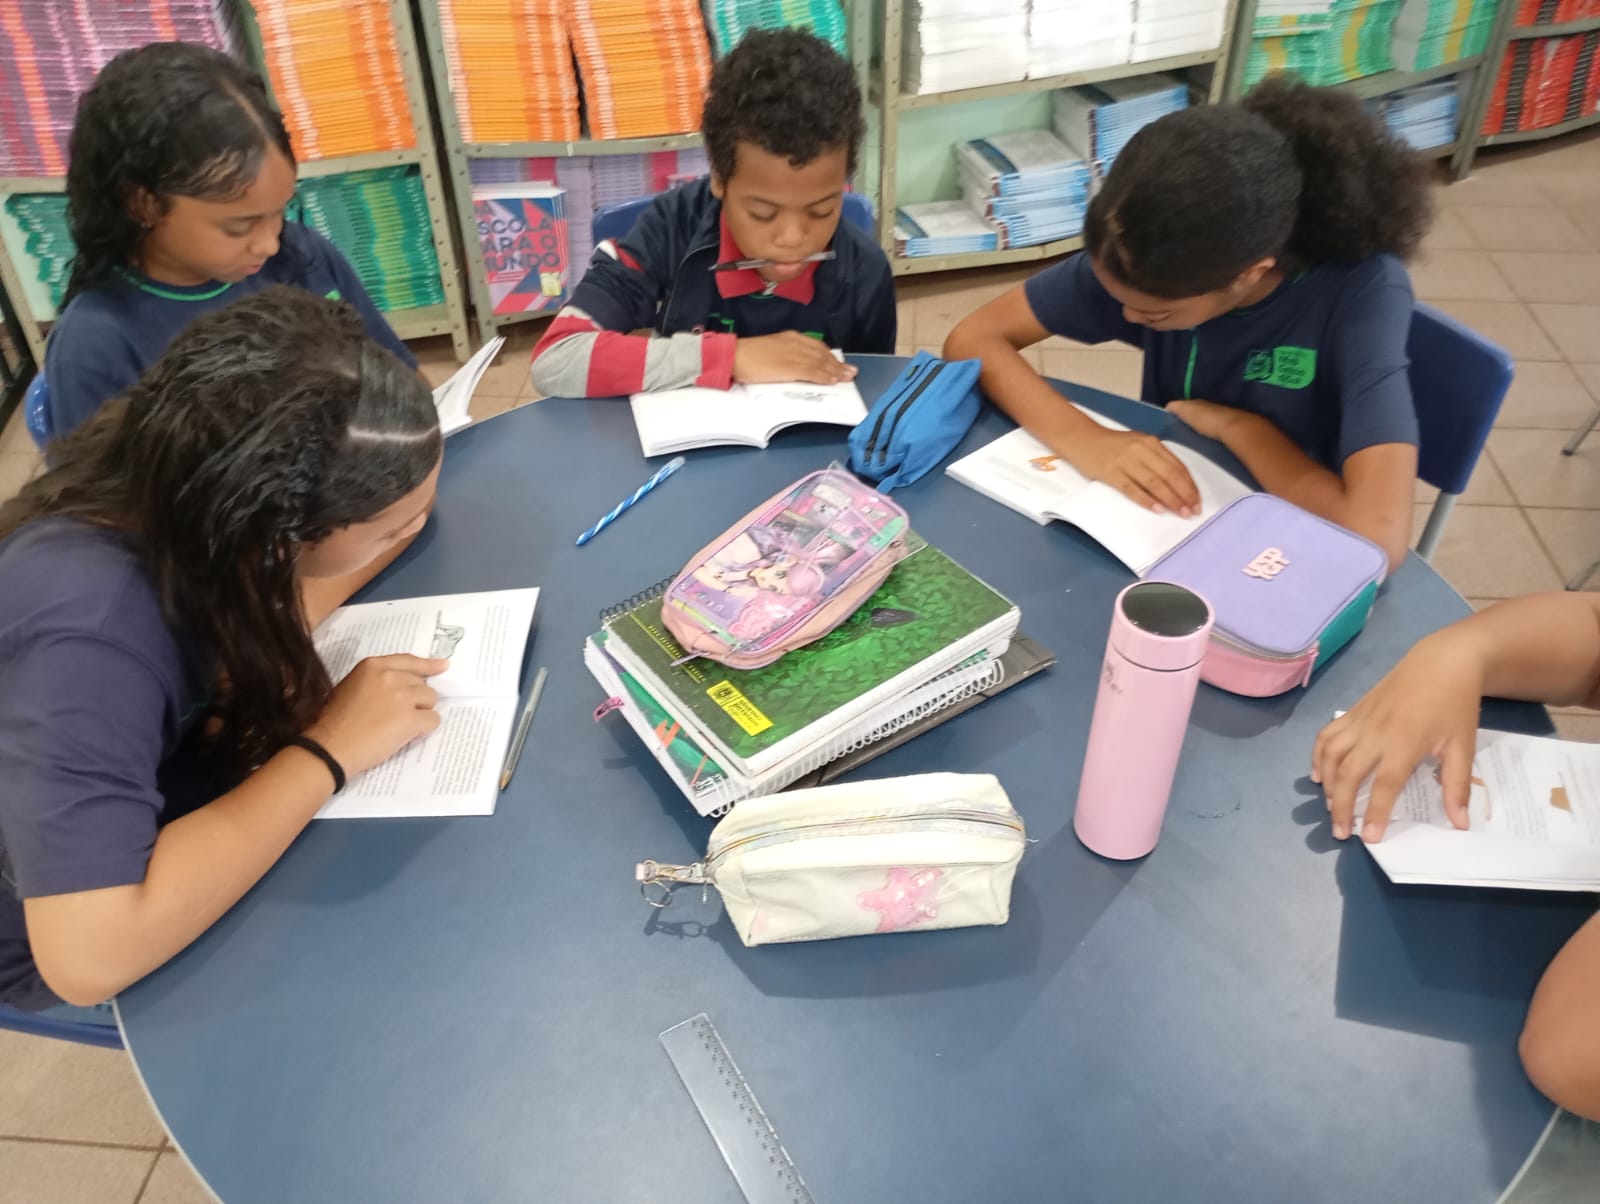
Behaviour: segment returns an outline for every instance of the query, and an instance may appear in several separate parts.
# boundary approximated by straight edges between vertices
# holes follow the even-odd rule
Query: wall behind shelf
[[[899,116],[896,204],[957,199],[962,195],[952,144],[994,134],[1051,128],[1050,92],[1039,93],[902,111]]]

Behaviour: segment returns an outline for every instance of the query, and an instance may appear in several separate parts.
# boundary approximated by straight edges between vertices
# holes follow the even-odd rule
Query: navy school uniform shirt
[[[830,245],[836,258],[812,265],[797,279],[769,288],[754,270],[713,273],[713,265],[745,257],[732,239],[708,179],[700,179],[658,195],[621,240],[600,244],[585,275],[534,351],[532,371],[535,387],[552,396],[601,397],[696,385],[725,389],[731,385],[735,339],[792,331],[809,334],[844,352],[892,354],[896,340],[897,315],[891,269],[880,247],[847,220],[841,220]],[[629,337],[642,329],[658,336],[649,340]]]
[[[1026,297],[1038,322],[1054,334],[1092,345],[1117,339],[1144,351],[1142,399],[1162,406],[1173,400],[1198,399],[1237,407],[1266,418],[1313,459],[1337,473],[1350,455],[1377,444],[1418,442],[1418,428],[1408,380],[1406,347],[1414,301],[1407,271],[1396,258],[1383,253],[1352,264],[1321,264],[1285,281],[1262,302],[1217,317],[1192,330],[1158,331],[1125,320],[1121,307],[1093,276],[1088,255],[1080,253],[1028,280]]]
[[[291,285],[325,297],[345,299],[361,313],[367,334],[415,369],[416,360],[371,300],[354,269],[328,240],[300,223],[285,222],[278,251],[259,272],[237,283],[181,287],[159,283],[131,273],[109,286],[89,290],[73,298],[56,323],[47,342],[45,367],[53,436],[60,437],[82,423],[104,403],[125,393],[165,350],[174,337],[194,319],[275,284]]]
[[[169,627],[143,561],[119,534],[72,519],[50,518],[30,522],[0,542],[0,1001],[31,1010],[60,1003],[37,974],[26,936],[22,899],[141,883],[160,826],[221,792],[229,784],[194,756],[197,731],[211,694],[197,657]]]

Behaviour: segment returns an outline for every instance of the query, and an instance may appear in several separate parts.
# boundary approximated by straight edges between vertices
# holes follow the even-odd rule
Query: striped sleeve
[[[664,337],[629,334],[603,329],[589,314],[570,304],[558,313],[534,351],[531,368],[533,387],[551,397],[607,397],[691,386],[725,389],[731,386],[735,336],[724,333],[682,333]]]

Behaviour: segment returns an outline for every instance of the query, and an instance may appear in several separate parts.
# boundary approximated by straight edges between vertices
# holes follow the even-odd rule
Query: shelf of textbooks
[[[954,0],[850,0],[851,50],[869,105],[869,143],[862,171],[877,208],[879,240],[897,276],[1041,260],[1079,249],[1081,237],[1039,237],[1080,223],[1049,223],[1035,227],[1020,246],[1010,225],[991,234],[992,249],[897,255],[897,222],[901,205],[943,201],[962,194],[955,144],[996,134],[1048,129],[1052,124],[1052,96],[1065,90],[1114,83],[1182,84],[1196,104],[1219,100],[1233,41],[1231,32],[1238,0],[996,0],[981,13]],[[1086,174],[1104,168],[1097,162],[1073,164]],[[1057,41],[1054,33],[1071,30],[1071,38]]]
[[[1473,148],[1540,141],[1600,124],[1600,0],[1506,0],[1488,56],[1495,69],[1487,80],[1472,120]]]

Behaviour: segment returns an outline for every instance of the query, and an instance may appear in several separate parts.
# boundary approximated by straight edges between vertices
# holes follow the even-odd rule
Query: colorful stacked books
[[[847,55],[847,27],[844,11],[838,0],[704,0],[704,12],[718,55],[726,54],[738,44],[749,30],[794,27],[808,30],[829,43],[840,55]]]
[[[1600,111],[1600,29],[1558,38],[1513,40],[1501,64],[1482,129],[1484,135],[1545,128]]]
[[[923,95],[1026,79],[1029,69],[1028,0],[998,0],[986,5],[974,5],[968,0],[907,0],[905,7],[902,70],[902,90]]]
[[[45,194],[16,194],[5,198],[5,210],[24,235],[18,267],[33,274],[33,281],[24,281],[24,287],[34,283],[43,288],[52,309],[59,309],[71,261],[75,252],[67,221],[67,200],[64,193]]]
[[[897,209],[894,229],[895,252],[898,257],[925,257],[993,251],[1002,248],[1000,229],[993,222],[981,216],[963,199],[903,205]]]
[[[1397,70],[1408,71],[1435,67],[1483,53],[1490,37],[1497,6],[1495,0],[1403,0],[1392,28],[1391,57]]]
[[[274,97],[284,114],[300,159],[319,159],[415,147],[416,136],[390,0],[252,0]]]
[[[1457,80],[1453,78],[1416,86],[1374,100],[1371,105],[1381,116],[1392,133],[1414,149],[1421,150],[1450,145],[1457,139],[1459,105]]]
[[[532,184],[504,184],[475,187],[473,193],[477,230],[494,314],[538,312],[557,309],[566,297],[569,285],[568,224],[564,191],[557,186]]]
[[[1130,62],[1134,22],[1134,0],[1033,0],[1029,7],[1028,34],[1028,78],[1041,78]]]
[[[183,40],[235,52],[239,42],[232,5],[212,0],[144,0],[136,4],[120,0],[3,0],[0,4],[0,176],[52,177],[66,174],[68,137],[75,117],[77,100],[101,68],[119,52],[158,41]]]
[[[992,221],[1002,232],[1002,245],[1010,247],[1033,245],[1074,236],[1082,231],[1092,174],[1083,160],[1048,130],[1029,130],[956,144],[955,150],[965,200],[975,213]]]
[[[695,0],[565,0],[565,13],[582,80],[585,111],[591,137],[603,139],[642,137],[698,130],[704,93],[709,80],[710,54],[705,25]]]
[[[580,138],[579,93],[562,0],[437,0],[447,66],[448,83],[464,141],[471,143],[545,141],[568,141]]]
[[[1156,74],[1055,91],[1052,95],[1052,127],[1062,142],[1101,175],[1109,171],[1119,153],[1139,129],[1189,105],[1189,86],[1173,74]]]
[[[440,271],[419,168],[411,166],[388,168],[301,180],[298,194],[301,220],[337,246],[356,270],[374,302],[383,311],[441,304],[444,300]]]
[[[610,700],[607,710],[620,710],[657,762],[702,815],[720,811],[744,798],[774,792],[857,748],[894,735],[909,724],[993,686],[1021,615],[1014,605],[935,548],[925,547],[900,562],[877,592],[835,631],[761,669],[738,671],[701,657],[688,658],[662,623],[659,591],[612,612],[585,645],[585,662]]]
[[[1324,13],[1296,28],[1282,27],[1264,33],[1259,22],[1247,56],[1243,80],[1246,89],[1270,73],[1289,72],[1314,85],[1328,86],[1394,69],[1389,44],[1401,0],[1335,0]]]

